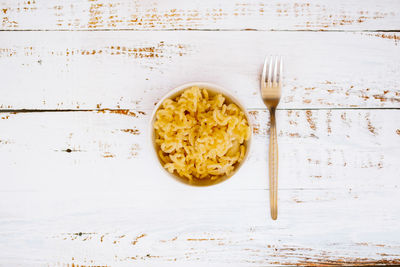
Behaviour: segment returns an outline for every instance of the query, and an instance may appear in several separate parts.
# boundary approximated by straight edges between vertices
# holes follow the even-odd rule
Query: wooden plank
[[[344,33],[334,32],[326,33],[304,32],[146,32],[105,31],[101,32],[0,32],[0,57],[1,87],[0,109],[94,109],[98,108],[149,109],[169,90],[181,84],[197,80],[217,83],[227,88],[243,100],[246,106],[254,108],[264,108],[259,96],[259,78],[264,58],[268,54],[282,54],[285,58],[285,86],[280,108],[286,109],[301,108],[396,108],[400,107],[400,70],[399,66],[400,50],[397,33]]]
[[[237,175],[222,184],[205,188],[190,187],[176,182],[163,173],[150,158],[147,128],[150,110],[130,110],[82,112],[34,112],[0,113],[0,160],[1,164],[0,195],[0,263],[7,265],[31,264],[57,266],[88,265],[126,266],[132,264],[166,266],[178,262],[192,265],[245,266],[275,265],[279,264],[298,265],[338,264],[345,265],[400,264],[400,234],[397,225],[400,212],[399,192],[400,110],[379,110],[279,110],[277,114],[280,155],[279,222],[269,220],[267,181],[267,143],[268,115],[265,110],[251,110],[251,118],[254,129],[253,145],[249,159]]]
[[[3,181],[2,191],[20,191],[55,190],[59,188],[87,191],[116,190],[131,191],[137,188],[161,187],[176,184],[156,168],[148,168],[149,162],[156,163],[151,159],[148,132],[148,111],[141,111],[65,112],[3,113],[0,122],[0,157],[2,164],[2,175],[9,178]],[[400,131],[399,120],[399,110],[317,110],[288,111],[282,110],[277,113],[280,154],[280,188],[292,189],[305,188],[367,188],[375,191],[376,187],[391,188],[398,185],[400,171],[398,160]],[[264,189],[266,185],[267,140],[268,114],[265,110],[251,110],[254,129],[254,138],[248,163],[241,169],[237,177],[226,183],[228,187],[237,188]],[[150,179],[139,179],[146,172]],[[48,168],[42,168],[44,162]],[[248,173],[258,174],[253,176]]]
[[[209,0],[184,2],[177,0],[134,1],[126,0],[96,0],[84,1],[62,0],[49,1],[31,0],[5,0],[0,3],[0,30],[77,30],[112,29],[151,30],[188,29],[241,30],[245,29],[268,30],[399,30],[400,20],[400,3],[395,0],[370,1],[344,0],[329,1],[323,0],[311,1],[285,0],[281,1],[251,0],[217,1]]]
[[[0,220],[1,229],[0,254],[2,265],[91,266],[128,266],[134,264],[149,266],[191,265],[196,266],[261,266],[291,265],[310,266],[396,264],[400,264],[400,236],[397,225],[400,206],[398,201],[387,202],[398,198],[399,189],[366,191],[357,189],[351,192],[345,189],[319,190],[280,190],[280,216],[276,222],[269,218],[267,190],[227,190],[214,187],[209,188],[186,188],[180,191],[167,189],[132,190],[131,194],[107,192],[66,193],[0,192],[2,216]]]

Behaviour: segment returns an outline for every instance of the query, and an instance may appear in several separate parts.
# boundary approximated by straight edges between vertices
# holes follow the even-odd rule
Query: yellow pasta
[[[165,168],[171,173],[175,172],[180,176],[190,180],[194,178],[201,179],[216,179],[222,176],[231,174],[237,164],[243,160],[246,150],[245,142],[250,136],[250,127],[242,110],[236,105],[226,103],[226,99],[220,94],[211,95],[207,90],[193,87],[186,90],[179,96],[174,99],[166,99],[157,111],[154,124],[155,134],[155,141],[159,149],[158,154]]]

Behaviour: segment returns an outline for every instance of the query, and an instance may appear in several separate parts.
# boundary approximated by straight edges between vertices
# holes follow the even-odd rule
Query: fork
[[[282,57],[274,56],[266,57],[261,78],[261,93],[262,99],[269,111],[270,115],[270,131],[269,154],[269,186],[270,202],[271,218],[276,221],[277,218],[277,207],[278,173],[278,149],[276,127],[275,112],[280,100],[282,83],[282,68],[283,64]]]

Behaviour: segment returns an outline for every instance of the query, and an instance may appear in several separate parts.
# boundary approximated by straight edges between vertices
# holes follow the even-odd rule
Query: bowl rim
[[[247,160],[251,150],[252,139],[253,135],[253,128],[251,124],[249,113],[241,101],[225,88],[219,85],[213,83],[207,82],[190,82],[178,86],[167,92],[157,103],[154,107],[150,117],[150,120],[148,124],[148,129],[149,143],[151,147],[152,152],[151,153],[153,160],[157,162],[158,167],[162,169],[164,173],[168,175],[181,183],[194,187],[201,187],[215,185],[223,182],[227,180],[231,180],[238,172]],[[246,143],[246,151],[243,160],[235,169],[231,174],[220,179],[217,179],[214,183],[200,184],[191,183],[178,176],[167,171],[162,165],[158,156],[154,140],[154,128],[153,126],[155,118],[155,114],[160,107],[163,102],[168,98],[172,97],[180,92],[194,86],[196,86],[200,88],[204,88],[211,91],[215,93],[220,93],[228,98],[240,108],[244,113],[249,125],[250,129],[250,136]]]

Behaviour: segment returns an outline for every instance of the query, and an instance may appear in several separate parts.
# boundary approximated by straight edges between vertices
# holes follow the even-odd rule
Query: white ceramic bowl
[[[234,175],[240,168],[246,160],[250,151],[252,135],[253,130],[249,118],[248,113],[243,104],[223,87],[211,83],[201,82],[192,82],[181,85],[175,88],[169,92],[161,99],[159,101],[155,107],[151,116],[150,124],[149,125],[150,141],[152,148],[152,154],[154,159],[161,168],[166,173],[173,178],[188,185],[201,186],[213,185],[221,182],[226,180]],[[192,183],[188,179],[180,177],[176,173],[172,174],[163,167],[160,159],[157,152],[158,148],[155,142],[155,133],[153,125],[155,120],[155,115],[160,106],[166,99],[170,98],[174,98],[180,95],[186,89],[194,86],[207,89],[211,94],[221,93],[226,99],[228,103],[233,103],[237,105],[244,113],[248,122],[250,127],[251,133],[249,140],[245,141],[246,149],[245,155],[243,161],[237,165],[232,173],[228,176],[224,176],[218,179],[214,180],[206,179],[207,180],[198,179],[193,179]]]

